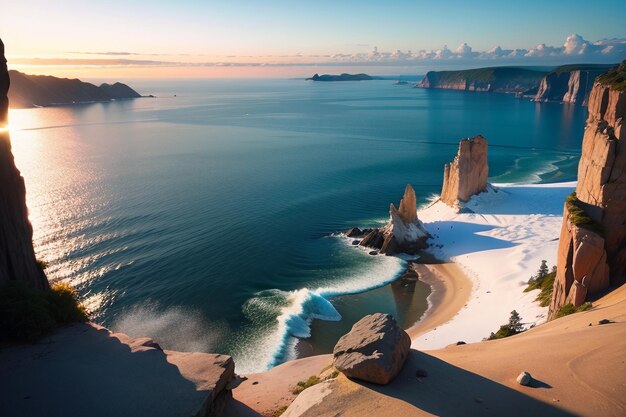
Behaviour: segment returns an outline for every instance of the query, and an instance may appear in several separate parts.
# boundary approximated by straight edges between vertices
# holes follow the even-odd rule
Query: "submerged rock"
[[[350,332],[340,338],[333,350],[335,368],[349,377],[379,384],[387,384],[398,374],[407,358],[410,349],[411,341],[407,333],[399,327],[392,315],[377,313],[363,317],[353,326]]]

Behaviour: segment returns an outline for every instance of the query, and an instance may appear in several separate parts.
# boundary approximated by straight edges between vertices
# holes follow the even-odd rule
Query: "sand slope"
[[[356,417],[371,416],[392,417],[431,415],[456,416],[475,415],[498,416],[566,416],[571,415],[594,416],[626,416],[626,301],[626,286],[601,299],[593,310],[568,316],[543,325],[516,336],[501,340],[449,347],[441,350],[426,352],[414,351],[398,378],[385,387],[355,382],[342,377],[312,387],[299,396],[284,416],[329,416]],[[514,380],[522,370],[530,372],[536,379],[532,387],[522,387]],[[425,369],[429,375],[424,378],[416,378],[416,369]],[[598,321],[606,318],[615,322],[598,326]]]

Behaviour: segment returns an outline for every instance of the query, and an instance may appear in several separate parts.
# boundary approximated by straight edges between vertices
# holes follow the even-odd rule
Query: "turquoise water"
[[[583,108],[550,103],[530,103],[508,95],[415,89],[385,81],[346,83],[314,83],[297,80],[137,80],[129,82],[140,91],[160,98],[45,109],[13,110],[10,118],[16,162],[25,176],[38,256],[50,262],[49,277],[71,281],[85,297],[97,322],[136,336],[149,335],[171,348],[217,351],[234,355],[239,371],[262,370],[294,355],[294,337],[309,337],[311,319],[338,320],[350,313],[342,294],[358,293],[394,280],[405,265],[397,258],[369,256],[330,234],[355,225],[370,226],[385,222],[389,203],[398,201],[407,182],[412,184],[422,204],[441,189],[443,165],[455,155],[460,137],[482,134],[489,140],[490,180],[499,182],[562,181],[575,179],[585,115]]]

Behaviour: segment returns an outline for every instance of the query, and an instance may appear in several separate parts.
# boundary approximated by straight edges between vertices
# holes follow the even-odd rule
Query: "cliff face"
[[[406,253],[413,254],[427,247],[426,241],[429,237],[421,222],[417,217],[416,200],[415,192],[408,183],[398,209],[392,202],[390,205],[390,221],[385,227],[378,229],[374,229],[367,234],[359,244],[362,246],[380,249],[380,253],[391,255],[398,253]]]
[[[451,206],[456,206],[460,202],[467,202],[472,195],[477,194],[486,190],[488,173],[487,140],[480,135],[473,138],[461,140],[457,155],[451,163],[444,166],[444,180],[441,195],[441,200],[445,203]]]
[[[536,89],[546,72],[535,71],[521,68],[507,67],[496,67],[494,68],[485,68],[455,71],[431,71],[415,86],[421,88],[434,88],[472,91],[495,92],[511,92],[522,93],[532,89]]]
[[[552,101],[586,105],[589,94],[594,84],[595,78],[604,72],[609,68],[605,66],[582,67],[582,69],[577,69],[573,66],[569,66],[566,68],[558,68],[554,71],[550,72],[541,82],[539,89],[533,101],[547,102]],[[573,69],[567,70],[570,67]]]
[[[587,294],[597,293],[612,284],[622,284],[626,267],[626,131],[623,126],[626,115],[626,91],[619,91],[597,82],[589,95],[589,114],[584,134],[581,159],[579,165],[576,195],[567,200],[564,212],[564,218],[558,251],[557,275],[549,316],[554,317],[559,308],[565,304],[572,303],[576,307],[585,301]]]
[[[24,181],[14,163],[8,128],[8,107],[9,103],[7,95],[10,83],[4,55],[4,45],[0,39],[0,285],[13,281],[22,281],[35,288],[43,289],[48,287],[48,282],[44,273],[37,265],[32,243],[32,228],[28,218],[25,195],[25,188]]]
[[[120,99],[139,98],[139,94],[127,85],[121,83],[96,85],[75,79],[60,78],[49,76],[28,75],[12,70],[10,74],[12,85],[9,95],[12,108],[24,108],[65,104],[92,102],[103,102]]]

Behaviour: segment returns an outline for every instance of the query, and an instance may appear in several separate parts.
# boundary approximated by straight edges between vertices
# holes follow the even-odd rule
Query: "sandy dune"
[[[534,328],[522,334],[502,340],[475,343],[426,352],[413,351],[401,374],[388,386],[379,386],[351,381],[342,376],[310,388],[298,397],[290,409],[283,415],[361,417],[366,416],[397,417],[431,415],[457,416],[476,415],[500,416],[505,415],[567,416],[572,415],[595,416],[626,416],[626,302],[626,287],[622,287],[596,302],[592,310],[562,318]],[[281,375],[281,384],[290,379],[296,381],[322,365],[327,357],[314,357],[300,360]],[[536,379],[530,388],[521,386],[514,380],[521,371],[528,371]],[[237,389],[233,392],[236,399],[243,401],[250,392]],[[424,378],[416,378],[416,369],[424,369],[429,375]],[[601,325],[597,321],[609,318],[613,323]],[[307,365],[310,360],[315,366]]]

